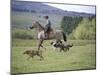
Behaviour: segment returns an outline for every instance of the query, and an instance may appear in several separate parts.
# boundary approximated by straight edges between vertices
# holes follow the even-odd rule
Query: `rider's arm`
[[[51,24],[50,20],[47,20],[46,22],[46,26],[51,26]]]

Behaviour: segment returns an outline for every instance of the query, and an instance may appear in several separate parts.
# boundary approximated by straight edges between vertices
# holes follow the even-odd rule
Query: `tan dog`
[[[22,54],[26,54],[29,55],[29,58],[27,58],[28,61],[31,57],[32,58],[37,55],[38,56],[40,57],[40,60],[44,59],[42,55],[42,51],[32,50],[27,50]]]

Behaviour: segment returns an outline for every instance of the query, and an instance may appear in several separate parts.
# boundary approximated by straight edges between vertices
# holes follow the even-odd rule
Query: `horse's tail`
[[[64,41],[67,41],[67,38],[65,32],[62,32],[63,37]]]

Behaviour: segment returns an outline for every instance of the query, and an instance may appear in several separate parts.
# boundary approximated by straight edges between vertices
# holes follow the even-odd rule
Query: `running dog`
[[[31,58],[32,58],[37,55],[38,56],[40,57],[40,60],[44,59],[42,55],[42,51],[34,50],[27,50],[22,54],[26,54],[30,57],[26,59],[29,60]]]
[[[69,44],[65,45],[64,42],[63,44],[61,40],[55,42],[51,42],[51,44],[54,48],[58,49],[56,48],[59,48],[61,53],[61,51],[67,52],[65,51],[69,51],[69,48],[73,46],[73,44]]]

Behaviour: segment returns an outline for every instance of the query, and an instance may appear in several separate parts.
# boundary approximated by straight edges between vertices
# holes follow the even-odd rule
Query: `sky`
[[[45,4],[58,8],[65,10],[70,11],[82,12],[95,14],[95,6],[90,6],[78,5],[71,5],[67,4],[69,5],[65,4],[55,4],[45,3]]]

